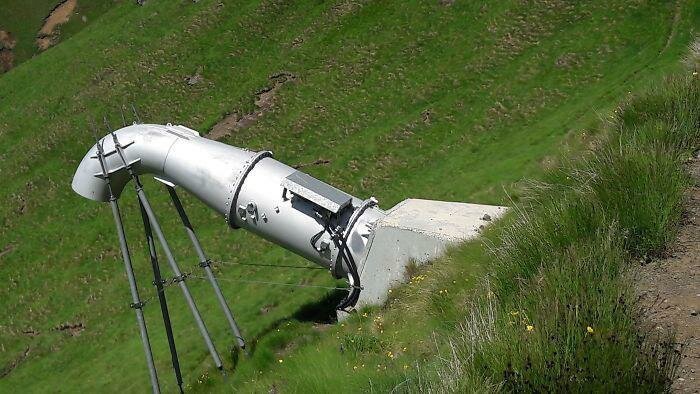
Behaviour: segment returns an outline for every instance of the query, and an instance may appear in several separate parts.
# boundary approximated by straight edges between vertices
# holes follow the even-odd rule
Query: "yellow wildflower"
[[[593,334],[594,330],[593,329],[591,326],[587,326],[587,328],[586,329],[589,334]]]
[[[534,330],[534,326],[532,325],[527,325],[526,328],[528,332],[529,330],[529,332]]]

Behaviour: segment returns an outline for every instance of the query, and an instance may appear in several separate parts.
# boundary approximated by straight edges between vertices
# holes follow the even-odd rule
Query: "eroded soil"
[[[72,16],[77,5],[77,0],[65,0],[57,5],[46,18],[42,27],[37,35],[36,44],[39,49],[43,51],[47,49],[55,43],[57,39],[57,32],[56,28],[60,25],[68,22],[71,16]]]
[[[0,30],[0,74],[9,71],[14,65],[14,57],[13,50],[16,44],[16,40],[11,33],[6,31]]]
[[[237,131],[250,127],[261,117],[272,108],[277,91],[286,83],[296,80],[296,76],[290,73],[283,72],[270,76],[271,85],[262,90],[257,94],[255,102],[256,109],[248,114],[240,115],[235,112],[225,117],[214,126],[206,136],[209,139],[217,140],[225,137]]]
[[[672,247],[667,258],[652,262],[640,269],[638,286],[640,299],[647,308],[648,320],[659,330],[676,330],[677,342],[681,344],[681,359],[672,388],[673,392],[700,393],[700,221],[700,157],[691,163],[689,168],[694,180],[694,184],[689,193],[685,217],[676,242]]]

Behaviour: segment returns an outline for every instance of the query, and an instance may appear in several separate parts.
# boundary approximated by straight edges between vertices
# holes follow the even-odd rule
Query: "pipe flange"
[[[363,201],[360,205],[352,214],[344,231],[340,240],[341,245],[347,243],[349,236],[358,220],[366,210],[370,208],[378,205],[377,198],[371,197],[368,199]],[[338,271],[341,265],[340,262],[342,253],[339,252],[335,260],[331,270],[333,275],[337,278],[341,278],[343,275],[343,273]]]

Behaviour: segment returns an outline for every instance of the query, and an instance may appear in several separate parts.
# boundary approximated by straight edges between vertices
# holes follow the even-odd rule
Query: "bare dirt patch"
[[[0,74],[9,71],[14,65],[14,57],[13,50],[16,44],[16,40],[11,33],[6,31],[0,30]]]
[[[242,115],[235,112],[226,116],[220,121],[207,133],[206,137],[210,139],[217,140],[226,137],[237,131],[250,127],[261,117],[272,108],[277,92],[284,84],[295,80],[296,76],[290,73],[282,72],[270,76],[271,85],[257,92],[255,103],[256,109],[252,112]]]
[[[28,346],[24,351],[19,354],[15,359],[11,361],[5,366],[0,370],[0,379],[8,375],[18,366],[24,361],[26,360],[30,353],[30,349]]]
[[[53,330],[67,332],[71,336],[78,336],[84,331],[85,327],[82,322],[75,323],[71,323],[67,322],[57,326],[53,328]]]
[[[77,0],[64,0],[55,7],[48,16],[44,19],[44,23],[37,35],[36,44],[39,49],[43,51],[56,43],[58,37],[58,33],[56,29],[59,25],[63,24],[69,21],[70,17],[72,16],[77,5]]]
[[[637,286],[641,302],[647,307],[647,317],[657,330],[675,330],[677,334],[677,342],[681,344],[681,360],[671,389],[675,392],[687,392],[696,393],[700,392],[700,217],[700,158],[693,160],[689,167],[695,183],[690,191],[684,221],[680,230],[676,244],[672,246],[668,257],[645,265],[640,270]]]
[[[323,165],[327,165],[331,163],[331,160],[322,158],[320,158],[312,162],[301,163],[293,165],[293,168],[298,169],[311,166]]]

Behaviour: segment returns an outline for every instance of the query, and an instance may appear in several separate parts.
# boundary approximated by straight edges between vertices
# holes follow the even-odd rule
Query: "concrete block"
[[[407,199],[390,209],[385,218],[377,222],[368,242],[369,246],[358,268],[363,288],[356,308],[366,305],[380,305],[386,301],[389,289],[405,281],[405,269],[412,261],[419,265],[442,256],[446,249],[455,244],[477,237],[481,229],[506,213],[507,207],[487,205],[413,199]]]

